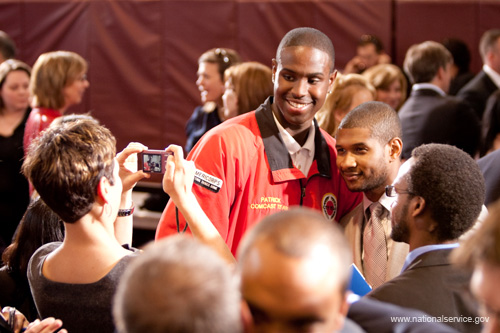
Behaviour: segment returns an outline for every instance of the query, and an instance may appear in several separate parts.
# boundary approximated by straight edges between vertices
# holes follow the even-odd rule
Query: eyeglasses
[[[85,74],[83,74],[76,79],[80,81],[86,81],[87,79],[87,75]]]
[[[396,190],[396,188],[392,185],[387,185],[385,189],[386,196],[389,197],[395,197],[399,194],[406,194],[413,195],[415,194],[409,191]]]
[[[230,60],[225,49],[218,48],[215,50],[215,54],[220,58],[221,58],[224,63],[229,63]]]

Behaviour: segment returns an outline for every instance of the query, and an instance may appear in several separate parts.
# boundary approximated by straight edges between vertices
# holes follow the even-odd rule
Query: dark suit
[[[470,105],[474,110],[479,119],[481,119],[485,108],[488,97],[498,88],[495,84],[483,70],[482,70],[470,81],[458,92],[457,97],[466,102],[470,104]]]
[[[427,315],[423,312],[412,309],[405,308],[365,297],[350,305],[347,317],[356,323],[369,333],[390,333],[394,332],[403,333],[447,333],[458,332],[450,326],[434,322],[407,322],[392,320],[390,318],[421,318]]]
[[[484,156],[489,150],[493,148],[497,135],[500,134],[500,89],[492,93],[488,99],[486,105],[483,116],[482,123],[482,134],[481,143],[480,156]]]
[[[478,161],[479,166],[483,174],[485,180],[486,192],[485,204],[486,206],[492,203],[500,198],[500,150],[496,150],[480,159]]]
[[[409,99],[407,100],[398,113],[401,120],[403,135],[403,147],[402,158],[407,159],[411,157],[411,151],[422,144],[435,143],[449,144],[457,147],[474,156],[479,146],[480,134],[480,124],[479,120],[470,107],[465,103],[452,96],[443,96],[431,89],[421,89],[412,91]]]
[[[480,324],[475,324],[474,321],[477,316],[477,307],[476,303],[468,292],[468,287],[470,275],[453,267],[447,259],[452,249],[442,249],[428,252],[419,256],[397,277],[387,282],[367,295],[378,300],[423,311],[435,317],[451,318],[457,320],[456,318],[472,317],[472,323],[447,322],[447,324],[462,332],[478,332],[482,329]]]

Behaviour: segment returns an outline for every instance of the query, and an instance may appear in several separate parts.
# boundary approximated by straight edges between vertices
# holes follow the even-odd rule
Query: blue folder
[[[352,275],[351,276],[351,280],[349,288],[353,293],[360,296],[361,297],[365,295],[371,291],[372,289],[370,285],[367,282],[362,274],[356,266],[357,265],[353,264],[351,266]]]

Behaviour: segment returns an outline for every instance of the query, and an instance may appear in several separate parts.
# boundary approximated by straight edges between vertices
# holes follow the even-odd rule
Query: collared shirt
[[[391,207],[393,203],[396,199],[396,197],[387,197],[385,193],[384,193],[378,201],[379,201],[382,206],[390,212],[391,212]],[[365,194],[363,192],[363,210],[366,214],[366,210],[373,202],[367,198]],[[365,214],[365,220],[367,217]]]
[[[430,83],[417,83],[412,86],[412,91],[420,90],[425,89],[429,89],[435,91],[441,95],[441,96],[445,96],[447,95],[442,89],[435,85]]]
[[[393,203],[396,199],[395,197],[387,197],[385,192],[378,201],[385,209],[391,212],[391,207]],[[363,229],[369,218],[367,215],[366,210],[370,207],[370,215],[373,208],[371,207],[372,201],[368,199],[363,192],[363,202],[362,200],[363,208],[364,220]],[[384,232],[386,236],[386,241],[389,242],[391,233],[392,227],[390,223],[383,223]],[[364,261],[364,251],[363,249],[361,256]],[[389,217],[390,219],[390,214]],[[388,250],[389,252],[389,247]]]
[[[487,74],[497,87],[498,88],[500,88],[500,74],[487,65],[483,65],[483,71]]]
[[[315,127],[312,121],[306,141],[302,147],[282,126],[277,119],[273,112],[273,117],[275,121],[278,128],[279,132],[288,151],[292,159],[294,166],[302,172],[307,177],[310,168],[314,159],[315,147],[314,143],[315,131]]]
[[[454,243],[450,244],[436,244],[424,246],[418,248],[410,252],[407,257],[404,264],[401,272],[405,271],[412,262],[419,256],[425,253],[432,251],[444,249],[452,249],[457,247],[460,245],[457,243]]]

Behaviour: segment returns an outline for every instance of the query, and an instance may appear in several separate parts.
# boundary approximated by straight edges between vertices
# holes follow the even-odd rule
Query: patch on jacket
[[[327,219],[332,220],[335,218],[337,211],[337,201],[336,196],[331,193],[328,193],[323,196],[321,204],[323,214]]]

